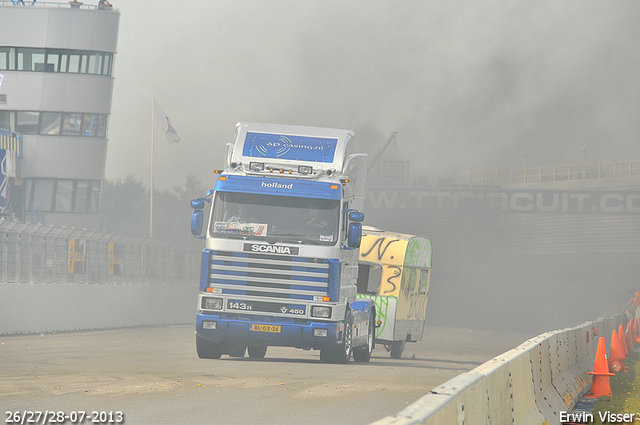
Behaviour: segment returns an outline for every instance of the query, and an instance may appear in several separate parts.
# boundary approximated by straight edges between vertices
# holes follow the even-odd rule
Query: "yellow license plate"
[[[255,324],[251,324],[251,331],[267,332],[280,333],[281,331],[281,326],[277,325]]]

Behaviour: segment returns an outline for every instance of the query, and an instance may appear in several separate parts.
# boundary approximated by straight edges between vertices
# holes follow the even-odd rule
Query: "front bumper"
[[[343,326],[342,322],[323,322],[275,317],[252,316],[246,315],[222,315],[198,313],[196,317],[196,332],[201,337],[217,343],[230,343],[248,345],[285,346],[306,349],[321,349],[333,346],[342,341]],[[252,324],[279,326],[280,332],[269,332],[252,330]],[[203,329],[203,321],[216,322],[216,329]],[[314,329],[321,329],[326,330],[327,336],[314,336]]]

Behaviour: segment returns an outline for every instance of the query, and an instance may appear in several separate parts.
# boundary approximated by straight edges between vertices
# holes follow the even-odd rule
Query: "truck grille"
[[[331,264],[331,260],[302,257],[295,257],[258,253],[219,251],[212,250],[210,254],[210,266],[209,285],[221,289],[223,294],[247,297],[266,297],[278,301],[313,301],[315,296],[329,296],[329,288]]]

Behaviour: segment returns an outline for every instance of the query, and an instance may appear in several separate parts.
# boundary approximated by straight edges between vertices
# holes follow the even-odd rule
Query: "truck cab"
[[[196,348],[200,358],[220,358],[223,354],[264,358],[268,346],[284,346],[320,350],[320,360],[341,363],[348,362],[352,355],[356,361],[368,361],[374,344],[375,307],[372,301],[357,299],[358,255],[364,216],[362,211],[367,156],[363,154],[347,154],[347,147],[354,133],[348,130],[253,123],[238,123],[234,142],[227,146],[225,169],[217,171],[213,188],[204,197],[193,200],[192,234],[205,240],[196,321]],[[204,210],[210,204],[206,218]]]

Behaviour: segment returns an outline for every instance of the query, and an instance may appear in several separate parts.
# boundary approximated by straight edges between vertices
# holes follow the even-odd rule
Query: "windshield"
[[[339,201],[335,200],[227,192],[216,192],[213,204],[213,217],[209,231],[212,237],[266,240],[271,243],[282,242],[334,245],[338,239]]]

